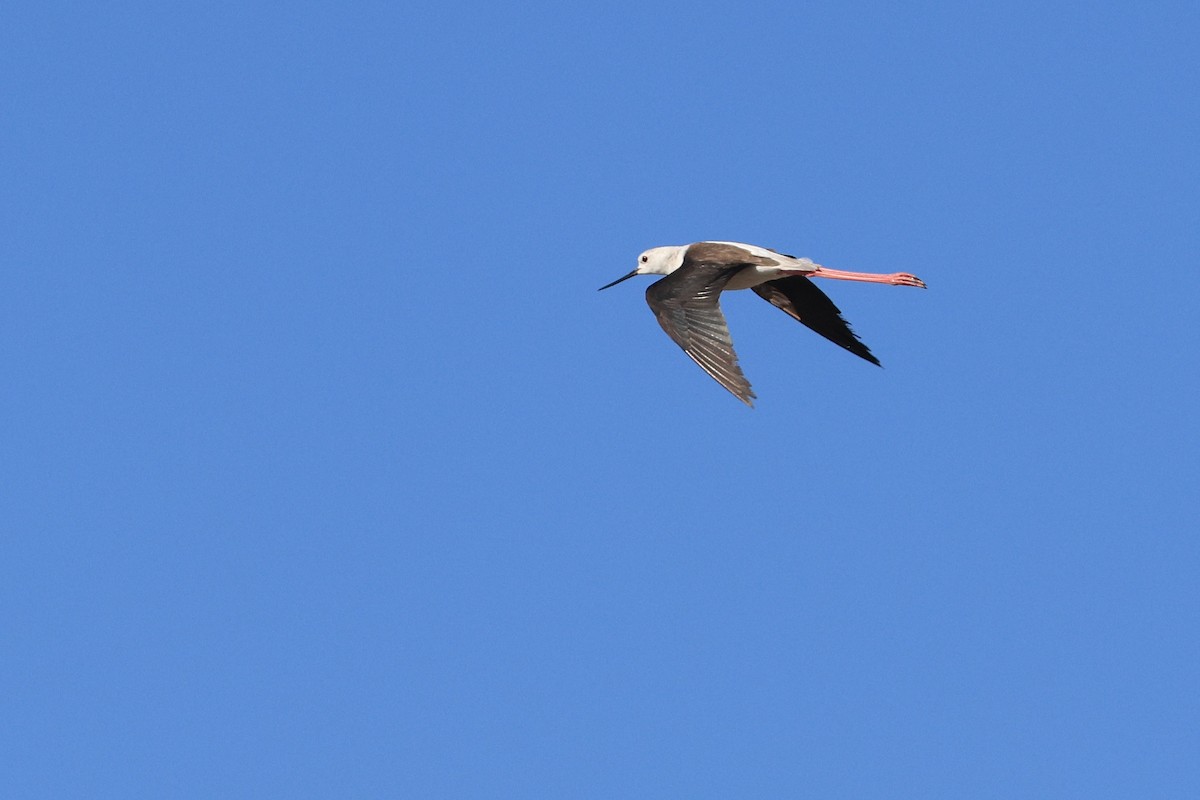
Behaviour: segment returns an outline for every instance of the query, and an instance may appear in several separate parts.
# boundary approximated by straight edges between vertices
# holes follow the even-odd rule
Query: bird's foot
[[[906,273],[895,273],[890,276],[892,285],[903,286],[911,286],[921,288],[927,288],[925,282],[914,275]]]

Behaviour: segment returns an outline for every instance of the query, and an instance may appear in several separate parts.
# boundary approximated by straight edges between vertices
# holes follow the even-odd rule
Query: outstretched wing
[[[733,275],[745,268],[744,264],[711,264],[686,261],[682,267],[648,287],[646,294],[647,301],[664,331],[702,368],[725,388],[748,405],[753,406],[754,394],[738,363],[725,318],[718,304],[718,296]]]
[[[853,331],[836,306],[811,280],[802,276],[789,276],[751,287],[756,293],[815,332],[847,350],[876,365],[880,365],[879,361]]]

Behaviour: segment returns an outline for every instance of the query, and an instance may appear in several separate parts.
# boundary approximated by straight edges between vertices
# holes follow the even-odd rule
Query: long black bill
[[[600,288],[599,291],[609,288],[623,281],[633,277],[638,274],[638,270],[636,269],[628,274]]]

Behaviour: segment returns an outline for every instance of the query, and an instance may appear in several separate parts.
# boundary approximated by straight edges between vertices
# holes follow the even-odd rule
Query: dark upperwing
[[[802,276],[789,276],[752,287],[754,291],[769,302],[823,337],[874,364],[881,366],[879,361],[853,331],[836,306],[811,280]]]

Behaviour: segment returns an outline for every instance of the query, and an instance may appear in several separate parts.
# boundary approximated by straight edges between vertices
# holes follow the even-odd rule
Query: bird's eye
[[[648,261],[648,256],[643,255],[640,259],[642,263],[647,263]]]

